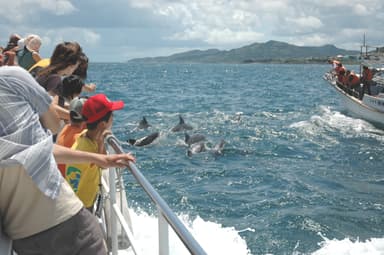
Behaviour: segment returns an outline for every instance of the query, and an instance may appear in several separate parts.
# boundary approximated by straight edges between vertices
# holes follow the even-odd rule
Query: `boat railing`
[[[170,208],[163,199],[139,170],[134,163],[129,162],[127,168],[155,205],[156,205],[158,213],[158,239],[159,255],[170,255],[169,244],[169,227],[170,225],[180,240],[182,241],[186,248],[191,254],[202,255],[206,253],[181,221]],[[109,174],[109,187],[105,188],[109,191],[110,215],[110,221],[109,225],[111,236],[106,239],[110,239],[110,243],[112,254],[114,255],[118,254],[118,225],[118,220],[129,241],[129,244],[135,255],[139,249],[136,244],[134,236],[121,211],[121,203],[125,202],[120,200],[120,209],[116,194],[116,180],[122,181],[121,171],[118,169],[110,169]],[[113,134],[106,136],[105,141],[109,153],[114,153],[119,154],[124,153],[119,141]],[[119,185],[124,188],[124,183]],[[119,189],[125,193],[123,188]],[[116,176],[116,172],[119,176]]]

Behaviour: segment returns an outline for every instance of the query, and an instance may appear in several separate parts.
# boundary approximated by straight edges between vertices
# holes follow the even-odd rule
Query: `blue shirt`
[[[59,192],[62,179],[55,160],[53,156],[53,142],[51,133],[47,130],[43,128],[39,120],[40,116],[47,111],[52,101],[51,97],[47,93],[34,79],[26,70],[16,66],[5,66],[0,68],[0,161],[11,158],[16,160],[23,165],[27,172],[40,190],[46,195],[52,198],[56,198]]]

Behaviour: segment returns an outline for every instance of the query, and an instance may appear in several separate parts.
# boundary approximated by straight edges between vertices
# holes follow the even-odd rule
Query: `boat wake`
[[[331,137],[332,132],[336,132],[341,134],[345,137],[354,137],[365,136],[373,137],[379,140],[383,140],[384,132],[383,130],[377,128],[367,121],[347,116],[340,112],[332,110],[328,107],[324,106],[320,106],[320,114],[314,115],[308,120],[297,122],[290,125],[291,128],[296,128],[300,130],[310,136],[319,136],[317,135],[327,136],[330,140],[334,140]]]
[[[207,254],[214,255],[228,254],[247,255],[251,254],[244,239],[240,236],[238,231],[233,227],[225,227],[217,223],[203,220],[199,216],[192,220],[189,215],[185,215],[178,216],[190,232],[206,252]],[[158,247],[147,244],[154,243],[158,243],[158,220],[156,216],[150,215],[140,209],[134,210],[130,209],[129,211],[132,219],[133,231],[139,249],[138,253],[146,255],[153,254],[159,254]],[[169,226],[170,254],[186,255],[190,253],[176,235],[171,227]]]
[[[384,238],[372,238],[368,240],[364,241],[360,241],[358,240],[354,241],[348,238],[341,240],[334,239],[332,240],[326,238],[320,234],[324,240],[318,244],[322,247],[320,249],[312,253],[312,255],[327,255],[331,254],[346,255],[354,254],[359,255],[379,255],[384,254]]]

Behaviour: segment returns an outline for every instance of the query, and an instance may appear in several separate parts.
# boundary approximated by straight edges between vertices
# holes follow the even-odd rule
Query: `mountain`
[[[127,62],[142,63],[241,63],[264,62],[275,62],[282,63],[292,62],[325,61],[329,56],[344,55],[356,55],[360,53],[357,51],[350,51],[338,48],[333,45],[326,45],[318,47],[299,46],[277,41],[269,41],[265,43],[255,43],[243,47],[230,50],[225,50],[211,49],[202,51],[200,50],[194,50],[163,57],[158,57],[138,58],[130,60]]]

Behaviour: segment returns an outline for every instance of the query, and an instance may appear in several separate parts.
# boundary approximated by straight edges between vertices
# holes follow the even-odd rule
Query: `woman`
[[[44,87],[45,89],[51,96],[56,97],[55,104],[55,109],[61,119],[65,120],[69,120],[69,111],[66,109],[58,105],[58,96],[61,95],[63,85],[62,82],[63,77],[71,75],[78,67],[80,63],[80,59],[82,55],[82,49],[77,42],[62,42],[56,46],[50,59],[50,64],[46,67],[38,71],[36,79],[40,85]]]

